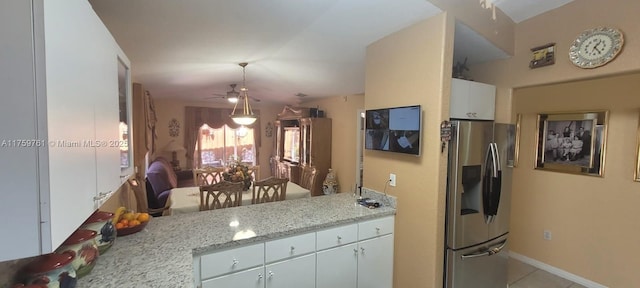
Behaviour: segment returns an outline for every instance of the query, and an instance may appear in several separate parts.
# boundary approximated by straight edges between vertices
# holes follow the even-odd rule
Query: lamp
[[[177,152],[181,152],[186,151],[186,149],[175,141],[176,140],[171,140],[165,147],[164,145],[163,151],[172,153],[172,159],[171,163],[174,170],[180,170],[179,161],[177,158]]]
[[[240,101],[236,102],[233,110],[230,116],[234,122],[240,125],[249,125],[253,123],[257,120],[257,116],[253,114],[253,112],[249,104],[248,90],[246,87],[245,80],[246,82],[245,67],[249,64],[245,62],[243,63],[239,63],[243,70],[243,87],[241,88],[242,96],[239,97],[243,104],[243,110],[242,114],[236,112],[237,106]]]

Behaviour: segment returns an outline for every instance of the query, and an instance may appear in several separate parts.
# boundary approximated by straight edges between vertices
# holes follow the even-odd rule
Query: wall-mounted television
[[[388,108],[381,109],[367,110],[365,114],[366,119],[365,130],[365,149],[374,150],[386,151],[416,155],[420,155],[421,121],[421,105],[408,106]]]

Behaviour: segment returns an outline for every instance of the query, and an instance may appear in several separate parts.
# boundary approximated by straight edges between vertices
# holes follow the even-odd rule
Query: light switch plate
[[[392,173],[391,173],[389,177],[389,182],[390,186],[395,187],[396,185],[396,175]]]

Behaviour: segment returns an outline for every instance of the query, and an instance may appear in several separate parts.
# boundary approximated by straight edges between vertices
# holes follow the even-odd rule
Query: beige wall
[[[639,260],[633,247],[640,242],[640,225],[634,216],[636,203],[640,203],[639,183],[632,181],[636,151],[636,132],[638,128],[639,88],[640,76],[627,73],[640,70],[640,27],[637,23],[640,1],[617,1],[580,0],[516,25],[515,56],[510,59],[470,67],[475,80],[499,85],[496,114],[498,122],[513,122],[517,113],[523,113],[519,167],[514,168],[511,234],[511,250],[582,277],[609,287],[637,287],[640,277],[633,269],[640,266]],[[538,112],[586,110],[607,108],[610,112],[604,176],[603,178],[533,170],[535,121]],[[568,61],[568,50],[576,36],[584,30],[600,26],[609,26],[621,29],[625,36],[625,48],[613,62],[597,69],[579,69]],[[530,70],[527,63],[532,59],[530,48],[550,42],[556,42],[556,65]],[[544,228],[553,232],[553,240],[544,242],[542,234]],[[566,83],[575,80],[585,81]]]
[[[511,241],[510,250],[527,256],[609,287],[636,287],[640,281],[640,274],[635,272],[640,265],[640,258],[635,250],[630,248],[640,243],[640,223],[637,218],[637,207],[640,202],[640,183],[633,181],[636,160],[638,123],[640,99],[637,95],[640,90],[640,73],[626,75],[601,79],[516,89],[513,94],[516,99],[515,112],[523,114],[519,166],[514,171],[512,204]],[[580,111],[598,109],[610,111],[603,178],[554,172],[534,170],[536,142],[535,138],[537,113],[545,111]],[[542,240],[543,230],[551,230],[553,237],[551,241]]]
[[[386,187],[386,192],[398,197],[395,234],[394,279],[394,287],[400,288],[431,287],[440,287],[442,283],[444,204],[444,193],[446,174],[446,154],[440,153],[439,140],[439,129],[441,121],[448,118],[448,104],[452,58],[453,33],[454,21],[444,13],[392,34],[370,45],[367,50],[366,62],[365,109],[422,104],[423,116],[423,132],[421,144],[422,155],[418,157],[379,151],[365,151],[364,164],[364,186],[383,192],[390,173],[397,173],[397,187]]]
[[[162,148],[169,143],[170,140],[174,140],[179,144],[184,145],[185,106],[231,108],[230,104],[215,102],[190,102],[177,100],[161,99],[155,99],[155,105],[157,117],[157,143],[158,151],[156,155],[161,155],[171,159],[171,153],[162,152]],[[268,122],[274,123],[278,113],[282,112],[283,105],[258,105],[251,103],[252,109],[259,110],[260,116],[261,145],[259,148],[259,156],[258,163],[260,166],[260,178],[265,178],[271,176],[269,165],[269,159],[272,155],[274,137],[267,137],[265,134],[265,129]],[[169,136],[168,123],[173,118],[177,119],[180,124],[180,130],[178,138]],[[186,168],[186,158],[184,153],[178,153],[178,159],[182,168]]]
[[[357,125],[358,109],[364,109],[364,94],[332,97],[314,101],[306,102],[300,106],[311,107],[317,107],[325,112],[325,116],[332,119],[332,144],[331,167],[336,174],[338,179],[340,192],[350,192],[356,182],[356,158]]]

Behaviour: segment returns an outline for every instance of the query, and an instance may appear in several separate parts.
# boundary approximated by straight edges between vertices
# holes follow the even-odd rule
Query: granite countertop
[[[102,288],[113,287],[193,287],[193,256],[224,248],[238,246],[348,223],[395,214],[395,209],[387,205],[374,209],[369,209],[356,204],[351,192],[332,195],[245,206],[154,218],[150,221],[145,229],[137,233],[117,238],[115,243],[105,254],[100,256],[92,272],[78,281],[78,288],[98,287]],[[234,236],[251,235],[251,230],[256,236],[247,239],[233,240]]]

